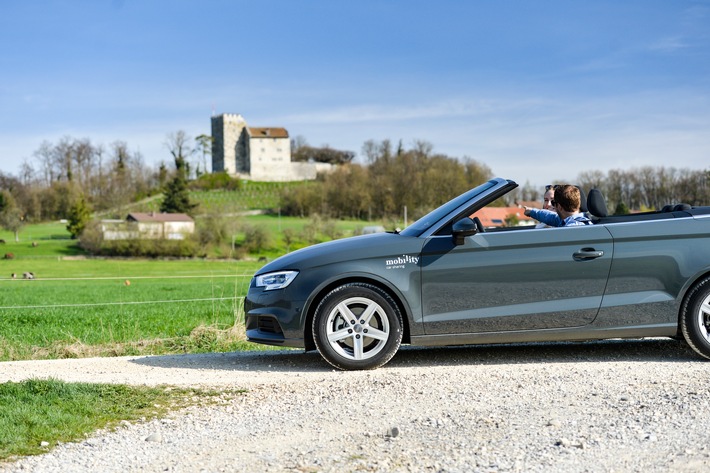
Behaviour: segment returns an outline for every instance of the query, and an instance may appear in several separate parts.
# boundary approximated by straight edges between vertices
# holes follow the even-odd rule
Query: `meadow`
[[[0,352],[0,360],[156,353],[171,353],[232,350],[245,344],[243,336],[243,299],[252,275],[262,263],[227,260],[166,260],[88,259],[76,256],[42,257],[0,260]],[[33,272],[35,279],[22,279],[23,272]],[[15,272],[17,279],[10,277]]]
[[[71,239],[65,223],[57,222],[28,225],[22,228],[17,242],[10,232],[0,230],[0,288],[0,361],[73,357],[212,352],[271,348],[245,342],[243,303],[251,278],[265,261],[310,244],[355,234],[369,222],[353,221],[322,221],[267,214],[229,217],[239,220],[241,227],[261,227],[269,237],[268,245],[242,259],[221,258],[179,259],[95,258],[89,256]],[[239,245],[244,236],[238,231],[233,238],[233,243]],[[23,279],[23,274],[32,272],[35,279]],[[286,229],[293,235],[289,241],[285,240]]]
[[[221,351],[261,348],[245,341],[243,330],[243,299],[253,274],[263,263],[255,260],[205,259],[101,259],[88,257],[70,236],[64,223],[55,222],[27,226],[21,230],[19,242],[8,232],[0,232],[0,279],[0,361],[28,359]],[[32,272],[35,279],[24,279],[23,274]]]

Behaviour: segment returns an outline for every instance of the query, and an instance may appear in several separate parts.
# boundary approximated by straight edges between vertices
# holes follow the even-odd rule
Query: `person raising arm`
[[[551,203],[554,210],[541,209],[537,209],[524,206],[524,214],[536,220],[552,227],[574,226],[591,224],[591,221],[580,211],[581,201],[581,197],[579,189],[575,186],[571,185],[559,185],[554,188],[554,199]]]

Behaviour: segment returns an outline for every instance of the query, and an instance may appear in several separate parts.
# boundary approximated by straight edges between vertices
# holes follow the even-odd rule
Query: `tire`
[[[681,328],[684,338],[691,348],[703,357],[710,359],[710,277],[703,280],[695,286],[689,293],[683,305],[681,316]]]
[[[377,368],[387,363],[395,354],[401,344],[403,322],[401,313],[394,300],[382,289],[366,283],[349,283],[336,288],[328,293],[319,304],[316,310],[312,326],[315,344],[322,357],[334,367],[343,370],[365,370]]]

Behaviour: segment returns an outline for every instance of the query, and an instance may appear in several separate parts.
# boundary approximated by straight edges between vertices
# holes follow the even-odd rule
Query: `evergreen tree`
[[[176,172],[174,177],[166,185],[164,189],[164,198],[160,207],[160,212],[167,213],[180,213],[191,214],[197,205],[190,202],[189,194],[186,175],[187,172],[185,159],[177,155],[175,159],[176,167]]]
[[[70,207],[67,219],[68,221],[67,229],[70,233],[73,240],[79,237],[91,219],[91,209],[85,198],[84,194],[81,194],[74,204]]]

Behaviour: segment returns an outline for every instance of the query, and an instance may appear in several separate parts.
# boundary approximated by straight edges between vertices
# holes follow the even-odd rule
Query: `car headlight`
[[[298,275],[298,271],[281,271],[277,272],[267,273],[255,277],[255,287],[263,287],[265,291],[280,289],[286,288],[295,278]]]

